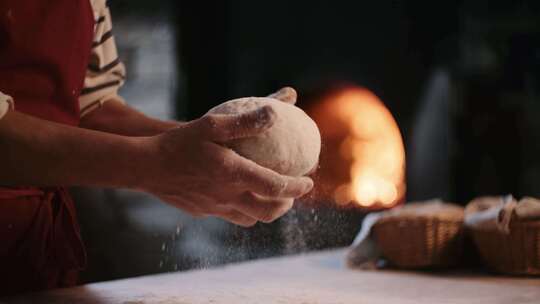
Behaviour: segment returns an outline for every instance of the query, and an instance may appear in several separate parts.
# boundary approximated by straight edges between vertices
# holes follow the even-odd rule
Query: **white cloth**
[[[465,226],[475,229],[495,229],[505,233],[509,233],[511,220],[531,220],[540,219],[540,200],[529,197],[525,197],[518,201],[510,195],[505,196],[481,197],[475,199],[469,203],[466,209],[465,222]]]
[[[381,255],[381,253],[375,241],[370,236],[372,227],[382,216],[383,212],[369,213],[363,220],[361,229],[351,245],[346,258],[347,264],[351,267],[357,267],[365,269],[369,269],[376,268],[376,264]]]
[[[7,112],[7,111],[14,108],[13,101],[13,100],[11,97],[0,92],[0,120]]]

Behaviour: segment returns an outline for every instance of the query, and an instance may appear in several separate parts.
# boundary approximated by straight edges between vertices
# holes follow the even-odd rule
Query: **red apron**
[[[1,0],[0,5],[0,90],[15,99],[15,110],[48,120],[71,125],[79,125],[79,110],[78,97],[82,87],[91,49],[94,29],[94,18],[89,0]],[[8,188],[0,186],[0,295],[59,287],[71,286],[76,283],[78,271],[85,266],[86,258],[73,203],[67,191],[61,187],[39,188],[25,187]]]

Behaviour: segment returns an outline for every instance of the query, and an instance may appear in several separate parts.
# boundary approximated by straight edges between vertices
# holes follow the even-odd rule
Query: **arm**
[[[95,130],[116,134],[132,136],[149,136],[159,134],[183,124],[182,122],[172,121],[165,121],[152,118],[134,109],[120,101],[112,99],[105,102],[98,108],[81,118],[80,127]],[[268,96],[285,102],[295,104],[297,97],[296,91],[289,87],[285,87],[273,94]]]
[[[135,186],[135,181],[143,168],[137,166],[145,158],[142,143],[142,138],[128,137],[82,129],[59,124],[43,120],[15,111],[9,111],[0,121],[0,167],[0,185],[15,185],[48,186],[61,185],[65,186],[82,185],[131,188]]]
[[[110,133],[131,136],[147,136],[156,135],[181,125],[181,122],[159,120],[149,117],[125,104],[113,99],[106,102],[100,107],[94,110],[81,118],[80,127],[88,129],[97,130]]]
[[[196,215],[212,215],[220,217],[240,225],[249,226],[255,224],[258,220],[268,222],[277,218],[292,207],[292,198],[304,195],[312,189],[313,183],[307,176],[298,178],[281,175],[269,169],[260,166],[219,145],[233,139],[257,135],[271,127],[276,118],[270,106],[239,115],[207,115],[200,119],[189,122],[154,136],[136,137],[118,135],[68,126],[35,118],[12,110],[0,119],[0,185],[17,186],[67,186],[78,185],[110,187],[122,187],[145,191],[157,195],[170,204]]]

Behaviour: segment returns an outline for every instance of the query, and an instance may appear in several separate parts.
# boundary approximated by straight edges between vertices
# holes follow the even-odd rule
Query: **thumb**
[[[297,99],[297,92],[291,87],[284,87],[279,90],[267,96],[267,97],[277,99],[284,102],[291,104],[295,104]]]
[[[208,114],[193,122],[192,127],[201,135],[215,142],[222,143],[235,139],[255,136],[269,129],[274,123],[276,119],[276,114],[272,107],[267,105],[257,109],[243,113],[237,114]]]

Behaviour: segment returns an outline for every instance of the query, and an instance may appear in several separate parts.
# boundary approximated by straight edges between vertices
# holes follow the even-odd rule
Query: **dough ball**
[[[206,114],[236,114],[251,111],[267,105],[271,106],[278,116],[274,125],[268,130],[254,137],[243,138],[230,141],[226,145],[242,156],[254,161],[258,164],[285,175],[294,176],[302,176],[311,171],[317,164],[321,147],[321,138],[317,125],[304,111],[297,107],[272,98],[264,97],[247,97],[228,101],[213,108]]]

